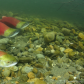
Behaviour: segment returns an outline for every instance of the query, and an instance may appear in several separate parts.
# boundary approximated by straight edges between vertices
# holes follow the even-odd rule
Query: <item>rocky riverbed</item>
[[[29,17],[31,18],[24,17],[24,18],[16,14],[14,14],[11,12],[10,12],[6,15],[14,17],[22,21],[27,21],[30,23],[28,27],[27,27],[16,36],[12,38],[6,38],[0,37],[0,50],[2,50],[16,57],[18,61],[18,65],[7,68],[0,68],[0,84],[84,84],[84,32],[79,30],[77,26],[69,23],[67,21],[49,20],[36,17]]]

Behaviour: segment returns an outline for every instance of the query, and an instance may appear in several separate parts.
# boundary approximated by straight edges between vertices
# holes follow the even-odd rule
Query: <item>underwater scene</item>
[[[84,84],[84,0],[0,0],[0,84]]]

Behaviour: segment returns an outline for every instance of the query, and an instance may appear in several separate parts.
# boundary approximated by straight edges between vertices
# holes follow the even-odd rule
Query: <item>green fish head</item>
[[[6,54],[0,57],[0,67],[10,67],[15,65],[19,62],[18,61],[14,56],[7,54]]]

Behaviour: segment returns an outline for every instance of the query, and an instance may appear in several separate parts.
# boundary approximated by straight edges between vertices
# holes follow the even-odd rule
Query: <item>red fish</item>
[[[2,51],[0,51],[0,67],[10,67],[16,65],[18,62],[18,60],[13,56]]]
[[[20,32],[16,29],[11,28],[4,24],[5,23],[0,22],[0,35],[4,36],[5,37],[12,37],[18,34]]]
[[[3,16],[1,20],[0,21],[1,22],[2,22],[8,26],[14,28],[18,28],[22,29],[26,28],[29,24],[28,22],[25,22],[17,20],[16,18]]]
[[[15,18],[11,17],[5,17],[7,16],[3,17],[2,18],[0,21],[1,22],[2,22],[8,26],[13,28],[17,27],[16,26],[20,21]]]
[[[30,24],[27,22],[20,21],[15,18],[11,17],[2,16],[2,19],[0,21],[0,35],[7,37],[12,37],[16,35],[20,32],[20,30],[25,28]]]

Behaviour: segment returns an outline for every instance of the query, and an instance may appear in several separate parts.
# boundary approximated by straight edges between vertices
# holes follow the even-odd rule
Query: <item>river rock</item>
[[[70,30],[66,28],[62,28],[62,33],[67,36],[68,35],[70,35]]]
[[[9,77],[10,73],[10,70],[6,68],[2,70],[4,71],[0,74],[2,74],[2,77]]]
[[[0,44],[4,44],[8,43],[9,39],[7,38],[2,38],[4,39],[0,39]]]
[[[18,71],[18,67],[16,66],[11,66],[13,67],[9,67],[11,71]]]
[[[43,54],[37,54],[36,56],[38,59],[41,58],[45,58]]]
[[[25,66],[23,68],[22,66],[21,72],[25,74],[26,73],[28,73],[32,71],[33,69],[33,67]]]
[[[44,34],[44,41],[47,43],[54,41],[56,36],[56,32],[48,32]]]

